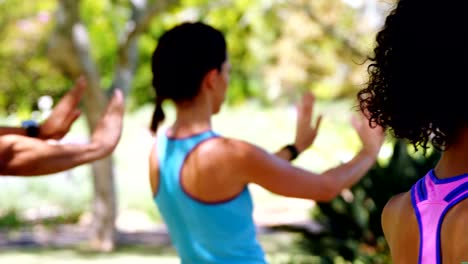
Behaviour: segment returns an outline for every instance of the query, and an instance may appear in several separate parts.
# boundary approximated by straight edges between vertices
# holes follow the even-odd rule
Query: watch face
[[[22,126],[22,127],[27,128],[25,127],[34,126],[38,126],[38,123],[36,121],[32,120],[25,120],[21,122]]]
[[[30,137],[37,137],[39,136],[40,128],[39,124],[36,121],[32,120],[27,120],[22,122],[22,127],[25,128],[26,132],[26,135]]]

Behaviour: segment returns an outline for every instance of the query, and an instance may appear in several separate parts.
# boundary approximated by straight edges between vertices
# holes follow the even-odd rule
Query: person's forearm
[[[340,165],[323,173],[323,177],[329,177],[331,183],[336,189],[336,193],[338,193],[344,189],[351,187],[359,181],[375,163],[376,159],[375,155],[370,154],[362,149],[352,160],[346,163]]]
[[[291,152],[286,149],[283,148],[281,149],[275,153],[273,154],[276,155],[278,157],[287,161],[290,161],[291,157]]]
[[[26,136],[26,132],[24,128],[20,127],[0,127],[0,136],[7,135],[17,135]]]
[[[10,135],[12,136],[4,136],[0,137],[0,175],[23,176],[41,175],[50,174],[66,170],[85,163],[104,157],[107,153],[95,144],[85,144],[81,145],[75,144],[70,144],[58,145],[50,144],[45,141],[32,138]]]

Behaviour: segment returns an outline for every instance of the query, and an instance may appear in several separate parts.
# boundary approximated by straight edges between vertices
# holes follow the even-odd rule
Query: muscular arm
[[[276,156],[286,161],[290,161],[291,157],[291,153],[286,149],[282,148],[284,149],[281,149],[275,153],[273,154]]]
[[[109,153],[110,149],[100,146],[96,143],[85,144],[81,145],[75,144],[63,144],[65,145],[52,144],[42,140],[26,137],[14,135],[0,136],[0,175],[17,175],[26,176],[50,174],[69,169],[74,167],[103,157]]]
[[[350,187],[359,181],[375,163],[379,151],[385,137],[382,128],[378,127],[374,128],[370,127],[365,116],[361,114],[359,119],[355,117],[352,120],[352,124],[360,138],[362,143],[362,149],[349,161],[320,174],[313,173],[290,165],[274,156],[267,155],[257,148],[253,147],[247,148],[251,151],[246,151],[248,157],[243,162],[255,164],[251,173],[247,173],[245,180],[259,184],[272,191],[283,195],[300,198],[306,198],[321,201],[329,201],[335,198],[342,190]]]
[[[292,166],[287,162],[275,156],[270,155],[262,150],[252,146],[245,146],[245,152],[237,157],[237,162],[247,169],[244,175],[245,182],[252,182],[258,184],[275,193],[282,195],[291,197],[311,199],[319,201],[329,201],[336,197],[344,188],[348,188],[359,180],[375,162],[375,158],[363,151],[357,154],[354,159],[333,169],[321,174],[317,174],[297,167]]]
[[[17,135],[26,136],[26,130],[20,127],[0,127],[0,136],[7,135]]]
[[[232,179],[229,186],[244,186],[249,183],[255,183],[275,193],[285,196],[323,201],[329,201],[336,197],[343,189],[348,188],[360,180],[373,165],[384,139],[384,134],[381,128],[371,128],[367,124],[354,119],[353,124],[363,144],[362,148],[351,161],[340,165],[321,174],[314,173],[292,165],[279,156],[269,154],[264,150],[246,142],[230,139],[221,138],[211,141],[212,144],[207,144],[207,155],[214,157],[207,162],[212,164],[209,171],[220,171],[227,179]]]
[[[96,127],[91,137],[90,143],[86,144],[54,144],[44,140],[16,135],[6,135],[0,136],[0,175],[10,175],[27,176],[48,174],[66,170],[79,165],[102,158],[112,152],[119,142],[122,130],[124,109],[122,92],[117,90],[109,103],[105,112]]]
[[[374,163],[375,157],[364,151],[359,152],[354,159],[333,169],[322,174],[314,173],[292,165],[287,161],[277,156],[269,154],[264,150],[246,142],[230,139],[220,138],[209,141],[204,144],[206,151],[204,155],[214,157],[203,161],[210,164],[205,171],[217,171],[229,180],[229,186],[238,186],[238,189],[248,183],[255,183],[275,193],[286,196],[300,198],[310,199],[320,201],[329,201],[338,195],[343,188],[347,188],[361,178]]]

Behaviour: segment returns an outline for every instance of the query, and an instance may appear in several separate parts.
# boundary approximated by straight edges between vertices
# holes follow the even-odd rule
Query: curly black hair
[[[374,50],[374,56],[368,58],[371,62],[368,67],[369,79],[367,85],[357,94],[360,110],[368,114],[370,124],[380,126],[392,133],[397,138],[407,139],[415,148],[422,147],[424,151],[432,144],[437,150],[444,150],[455,142],[461,128],[466,127],[468,122],[468,112],[464,90],[467,82],[464,63],[468,62],[467,57],[468,44],[462,33],[467,33],[463,10],[463,1],[451,0],[444,1],[424,0],[399,0],[396,6],[387,17],[383,27],[376,36],[376,46]]]

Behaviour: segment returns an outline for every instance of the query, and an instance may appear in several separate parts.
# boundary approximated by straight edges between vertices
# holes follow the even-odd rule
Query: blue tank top
[[[256,230],[252,215],[253,207],[251,196],[247,187],[237,196],[229,200],[212,203],[202,202],[191,196],[183,188],[181,184],[181,170],[187,156],[201,143],[217,136],[214,132],[209,131],[186,138],[168,138],[165,134],[158,136],[157,143],[157,152],[159,168],[159,185],[154,200],[168,228],[171,240],[179,255],[183,264],[196,263],[228,264],[232,263],[255,264],[266,264],[264,253],[256,238]]]

